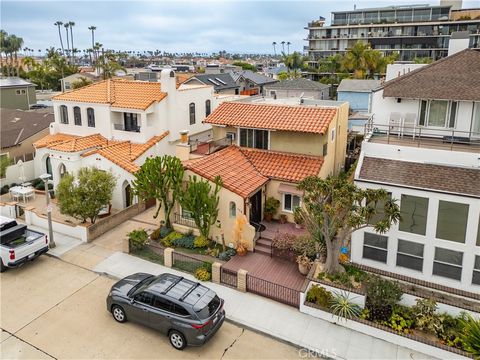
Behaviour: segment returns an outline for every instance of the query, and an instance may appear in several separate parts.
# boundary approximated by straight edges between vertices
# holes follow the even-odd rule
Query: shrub
[[[361,307],[357,304],[350,301],[349,293],[343,291],[339,293],[335,293],[335,296],[331,299],[330,304],[330,309],[334,315],[335,315],[339,318],[342,317],[346,319],[351,319],[360,315],[362,311]]]
[[[183,237],[184,235],[178,232],[174,231],[173,231],[168,234],[168,235],[161,239],[161,241],[162,245],[166,247],[170,247],[172,246],[174,241]]]
[[[280,201],[277,199],[273,197],[269,197],[265,202],[264,209],[264,215],[267,217],[273,217],[277,212],[280,205]]]
[[[289,233],[277,232],[274,237],[272,241],[272,246],[280,250],[293,250],[294,243],[297,241],[297,236]]]
[[[34,179],[31,181],[30,181],[33,187],[37,187],[35,186],[39,184],[39,183],[43,183],[43,180],[40,178],[36,178]]]
[[[138,230],[134,230],[127,234],[129,238],[129,246],[131,250],[141,250],[145,248],[145,247],[148,243],[148,236],[147,232],[143,229],[136,229]]]
[[[403,293],[398,284],[398,282],[394,282],[377,276],[373,276],[368,279],[366,289],[366,305],[370,312],[371,319],[385,321],[391,317],[393,307],[402,297]]]
[[[316,258],[317,251],[316,250],[316,244],[314,240],[311,236],[307,235],[302,235],[304,236],[298,236],[295,240],[292,248],[295,254],[298,255],[304,254],[312,260]]]
[[[306,295],[306,301],[314,303],[325,308],[329,307],[333,297],[332,293],[321,286],[317,285],[313,285],[308,291]]]
[[[202,267],[203,267],[209,271],[211,274],[212,270],[212,267],[213,263],[206,261],[204,261]]]
[[[224,251],[219,253],[218,258],[223,261],[227,261],[231,258],[227,251]]]
[[[44,191],[45,189],[45,185],[43,181],[39,183],[35,186],[36,191],[37,190],[39,190]],[[49,183],[48,186],[49,190],[53,190],[53,184]],[[13,184],[12,185],[13,187]]]
[[[1,195],[3,195],[9,192],[9,186],[7,185],[3,185],[5,186],[1,187],[0,192]]]
[[[160,226],[159,228],[158,228],[151,233],[150,237],[151,239],[156,241],[157,240],[160,238],[161,230]]]
[[[443,343],[449,346],[464,350],[464,345],[463,341],[460,337],[460,335],[463,331],[464,327],[461,323],[461,317],[459,318],[454,317],[445,313],[442,314],[443,320],[442,328],[443,328],[441,332],[437,333],[437,335],[441,341]]]
[[[211,278],[211,272],[210,272],[204,267],[200,267],[196,269],[194,275],[198,280],[203,281],[209,281]]]
[[[471,314],[466,314],[463,318],[459,320],[460,323],[463,328],[463,332],[460,334],[462,342],[463,340],[464,349],[468,352],[473,355],[474,358],[480,358],[480,318],[475,319]]]
[[[172,241],[172,244],[177,247],[192,249],[194,248],[194,243],[195,237],[192,235],[186,235]]]
[[[218,258],[219,256],[220,250],[218,248],[214,248],[210,249],[210,248],[205,250],[205,255],[207,255]]]
[[[294,218],[294,222],[299,225],[305,224],[304,223],[305,221],[303,217],[302,211],[300,207],[295,207],[293,212]]]
[[[357,282],[362,282],[368,279],[368,274],[364,271],[353,266],[349,264],[342,264],[345,269],[347,274],[352,277]]]
[[[417,299],[415,304],[412,308],[413,315],[415,319],[415,327],[420,330],[428,332],[434,334],[439,334],[443,332],[443,317],[436,313],[437,307],[436,301],[433,299]]]
[[[160,231],[160,238],[164,238],[170,234],[173,230],[170,228],[165,226],[161,226]]]
[[[235,256],[237,254],[236,250],[232,248],[228,248],[226,251],[227,254],[231,257]]]
[[[209,239],[201,235],[196,237],[195,236],[194,243],[194,247],[197,248],[203,248],[208,246],[210,242]]]

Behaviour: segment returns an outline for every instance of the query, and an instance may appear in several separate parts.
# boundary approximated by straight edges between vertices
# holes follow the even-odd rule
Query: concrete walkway
[[[50,249],[48,253],[53,256],[59,257],[76,247],[84,243],[79,239],[62,234],[55,232],[53,233],[54,239],[56,246],[54,249]],[[28,225],[28,228],[48,235],[48,229],[47,229],[32,225]]]
[[[301,313],[295,308],[249,293],[243,293],[225,286],[209,282],[205,284],[212,289],[225,300],[225,307],[228,319],[244,326],[270,335],[274,337],[316,352],[322,356],[339,359],[435,359],[425,354],[419,353],[397,345],[392,344],[376,338],[356,332],[338,325]],[[116,277],[121,278],[136,272],[145,272],[157,275],[164,272],[168,272],[180,275],[190,279],[195,280],[193,276],[182,272],[149,262],[127,254],[116,252],[95,266],[94,271]],[[305,354],[309,354],[305,349]]]

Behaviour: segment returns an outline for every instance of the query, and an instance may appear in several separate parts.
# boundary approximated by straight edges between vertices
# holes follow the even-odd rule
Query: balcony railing
[[[190,143],[190,152],[195,152],[200,154],[205,155],[211,154],[232,144],[232,139],[227,137],[207,142],[203,142],[197,141]]]
[[[114,129],[117,130],[125,131],[130,132],[140,132],[140,126],[136,125],[133,125],[127,128],[126,126],[125,128],[125,124],[114,124]]]
[[[480,152],[480,132],[468,131],[463,131],[452,129],[434,129],[421,126],[411,125],[400,125],[396,124],[392,125],[378,124],[368,121],[365,125],[365,136],[368,141],[373,142],[401,145],[420,147],[435,148],[473,152]]]

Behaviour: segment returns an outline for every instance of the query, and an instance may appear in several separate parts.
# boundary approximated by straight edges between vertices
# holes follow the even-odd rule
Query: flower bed
[[[366,288],[366,297],[363,305],[361,295],[316,282],[310,282],[306,292],[301,294],[301,302],[300,311],[341,325],[397,344],[441,358],[447,358],[446,351],[468,357],[480,356],[480,345],[477,341],[480,335],[480,317],[465,314],[455,317],[445,313],[438,312],[435,300],[429,299],[417,299],[414,306],[404,306],[399,303],[403,294],[397,283],[381,278],[377,278],[370,281]]]

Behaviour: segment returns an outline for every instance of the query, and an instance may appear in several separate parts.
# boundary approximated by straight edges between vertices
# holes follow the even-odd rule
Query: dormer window
[[[63,124],[68,124],[68,111],[67,106],[63,105],[61,105],[59,109],[60,111],[60,122]]]

